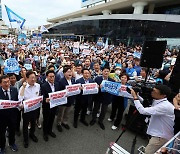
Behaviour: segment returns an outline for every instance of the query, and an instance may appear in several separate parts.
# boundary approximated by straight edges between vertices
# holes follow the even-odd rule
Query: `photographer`
[[[133,89],[131,89],[131,93],[134,99],[134,103],[136,107],[140,114],[146,115],[150,115],[151,117],[147,131],[147,135],[151,135],[151,139],[150,139],[148,144],[145,149],[145,153],[148,154],[152,154],[154,153],[169,140],[173,137],[174,134],[173,130],[174,122],[174,107],[167,99],[168,96],[171,92],[170,88],[165,85],[156,85],[151,93],[152,98],[154,99],[151,107],[146,107],[145,109],[141,103],[140,103],[138,95],[137,95]]]

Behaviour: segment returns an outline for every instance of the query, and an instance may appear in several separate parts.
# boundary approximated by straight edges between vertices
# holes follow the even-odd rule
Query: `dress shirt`
[[[83,78],[85,82],[85,84],[89,83],[89,79],[87,79],[87,80]]]
[[[82,77],[84,76],[81,74],[77,74],[79,73],[75,72],[75,80],[77,80],[81,78]]]
[[[11,100],[10,89],[10,87],[7,91],[7,92],[9,99],[10,100]],[[6,96],[6,90],[5,90],[2,88],[3,91],[5,96]]]
[[[48,82],[51,88],[52,92],[55,92],[55,89],[54,84],[50,83],[51,82]]]
[[[138,111],[142,114],[147,115],[151,115],[150,122],[147,130],[147,134],[148,134],[155,137],[160,137],[168,140],[172,138],[174,134],[173,135],[174,128],[173,130],[174,122],[174,117],[175,119],[174,112],[174,106],[166,99],[168,98],[163,98],[165,99],[154,100],[152,105],[153,106],[144,108],[142,104],[141,104],[139,100],[134,100],[134,103]]]
[[[73,85],[72,84],[71,80],[68,80],[66,79],[69,85]]]
[[[30,86],[27,82],[27,84],[24,91],[24,96],[21,96],[20,94],[23,87],[20,88],[19,92],[19,96],[18,97],[20,101],[26,100],[29,99],[35,98],[39,96],[40,89],[40,85],[37,83],[34,84],[34,86]]]

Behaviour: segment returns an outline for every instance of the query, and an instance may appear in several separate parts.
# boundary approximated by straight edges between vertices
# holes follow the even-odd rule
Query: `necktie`
[[[5,92],[5,100],[9,100],[9,96],[7,90]]]

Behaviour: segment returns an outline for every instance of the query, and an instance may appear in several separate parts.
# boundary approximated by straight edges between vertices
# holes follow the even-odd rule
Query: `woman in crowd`
[[[108,117],[108,121],[114,121],[114,125],[112,126],[112,130],[116,130],[120,124],[122,120],[123,116],[123,113],[127,105],[127,103],[128,99],[124,97],[120,96],[114,96],[113,98],[112,105],[112,109],[111,114],[109,119]],[[127,86],[127,81],[129,80],[129,76],[127,74],[123,74],[120,76],[120,80],[118,80],[122,83],[120,84]],[[115,122],[114,120],[115,118]]]

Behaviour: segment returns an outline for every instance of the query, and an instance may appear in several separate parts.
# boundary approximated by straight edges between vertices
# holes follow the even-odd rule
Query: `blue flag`
[[[6,11],[10,22],[17,22],[20,26],[21,30],[26,20],[18,15],[5,5]]]

